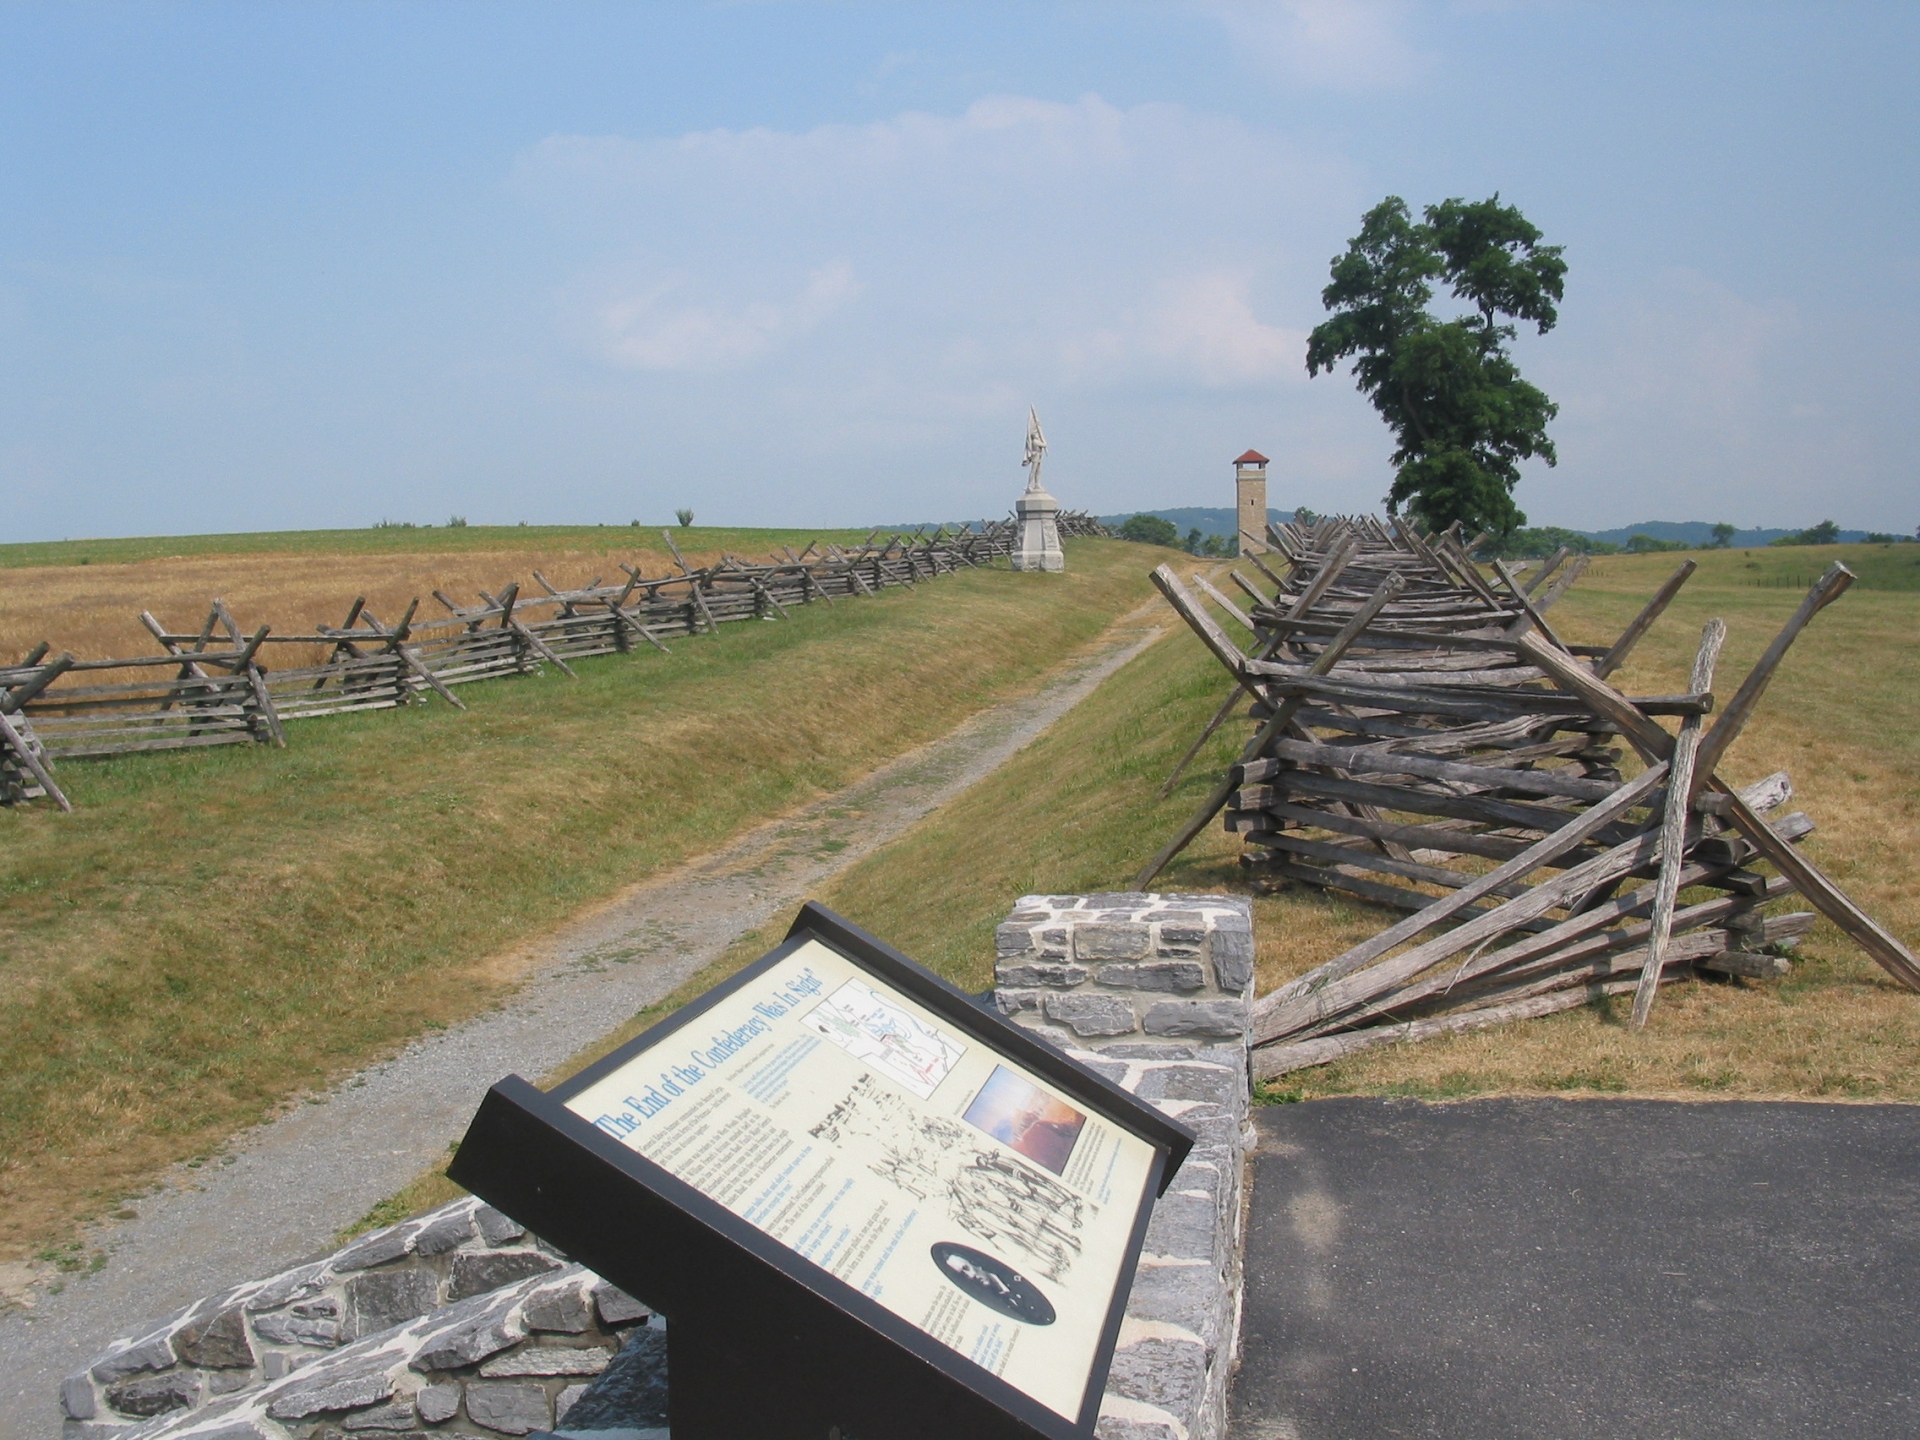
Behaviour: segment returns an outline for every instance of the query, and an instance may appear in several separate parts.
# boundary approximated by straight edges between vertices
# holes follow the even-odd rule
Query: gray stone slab
[[[349,1313],[348,1338],[356,1340],[430,1313],[439,1303],[439,1279],[432,1271],[419,1268],[397,1268],[355,1275],[346,1286]]]
[[[467,1384],[465,1397],[468,1418],[480,1426],[503,1434],[522,1435],[546,1428],[552,1421],[551,1406],[545,1389],[538,1384],[523,1382],[477,1380]]]

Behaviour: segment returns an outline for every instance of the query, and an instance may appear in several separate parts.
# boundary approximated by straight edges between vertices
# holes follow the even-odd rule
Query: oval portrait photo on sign
[[[931,1255],[935,1263],[950,1281],[982,1304],[1025,1324],[1042,1326],[1054,1323],[1056,1313],[1051,1303],[1033,1284],[1001,1260],[970,1247],[943,1241],[931,1247]]]

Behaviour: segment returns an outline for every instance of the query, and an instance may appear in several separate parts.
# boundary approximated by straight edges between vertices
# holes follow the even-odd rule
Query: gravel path
[[[53,1401],[59,1380],[120,1334],[217,1288],[298,1263],[330,1247],[331,1237],[434,1163],[461,1133],[487,1086],[511,1071],[537,1079],[629,1015],[660,998],[720,955],[734,941],[995,770],[1161,634],[1156,605],[1132,613],[1054,672],[1036,693],[983,711],[941,739],[907,754],[845,790],[625,892],[540,943],[525,981],[504,1005],[426,1039],[236,1141],[222,1158],[198,1170],[178,1169],[161,1192],[139,1203],[139,1217],[91,1236],[110,1256],[103,1270],[1,1315],[0,1440],[40,1440],[59,1432]]]

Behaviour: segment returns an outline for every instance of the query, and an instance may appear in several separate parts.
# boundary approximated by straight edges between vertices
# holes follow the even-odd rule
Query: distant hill
[[[1203,535],[1233,537],[1237,534],[1236,511],[1225,507],[1179,507],[1163,509],[1125,512],[1095,517],[1105,526],[1116,529],[1134,514],[1145,514],[1165,519],[1174,524],[1183,537],[1196,527]],[[1649,521],[1602,531],[1574,531],[1593,540],[1625,546],[1634,534],[1644,535],[1657,540],[1682,543],[1692,547],[1706,547],[1712,540],[1713,523],[1702,521],[1681,522]],[[1759,548],[1796,531],[1777,528],[1738,529],[1730,543],[1732,548]],[[1869,532],[1858,530],[1840,530],[1840,543],[1864,542]],[[1274,521],[1292,518],[1293,512],[1269,508],[1269,518]],[[912,530],[911,525],[887,529]]]
[[[1712,541],[1712,524],[1704,521],[1686,522],[1649,521],[1616,529],[1579,532],[1591,539],[1624,545],[1637,533],[1657,540],[1681,542],[1693,547],[1704,547]],[[1783,536],[1797,532],[1785,529],[1756,528],[1737,530],[1730,543],[1732,548],[1761,548]],[[1842,530],[1839,536],[1841,542],[1864,541],[1867,531]]]
[[[1591,539],[1623,546],[1637,533],[1662,541],[1678,541],[1694,547],[1706,547],[1712,540],[1713,523],[1703,521],[1683,522],[1651,521],[1600,531],[1575,531]],[[1099,516],[1101,523],[1113,529],[1135,513],[1145,513],[1170,520],[1185,535],[1191,528],[1199,528],[1203,534],[1230,536],[1235,533],[1236,511],[1226,508],[1186,507]],[[1759,548],[1795,531],[1777,528],[1739,529],[1730,543],[1733,548]],[[1840,543],[1864,542],[1868,532],[1861,530],[1840,530]],[[1270,509],[1269,515],[1272,520],[1290,519],[1293,512]]]
[[[1191,530],[1197,528],[1204,535],[1234,537],[1237,533],[1237,511],[1231,508],[1184,507],[1146,511],[1133,511],[1097,517],[1104,526],[1116,529],[1134,514],[1145,514],[1168,520],[1175,525],[1183,537]],[[1276,522],[1291,518],[1293,512],[1269,508],[1269,519]]]

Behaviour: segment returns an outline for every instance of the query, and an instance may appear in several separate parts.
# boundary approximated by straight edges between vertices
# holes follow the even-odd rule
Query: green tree
[[[1185,539],[1183,548],[1190,554],[1197,555],[1201,554],[1204,537],[1202,531],[1197,527],[1191,527]]]
[[[1710,548],[1724,549],[1729,548],[1732,540],[1737,532],[1736,527],[1729,523],[1722,522],[1714,525],[1711,532],[1712,539]]]
[[[1133,542],[1176,548],[1180,546],[1179,532],[1173,522],[1157,516],[1140,513],[1132,516],[1120,526],[1120,537]]]
[[[1426,208],[1417,222],[1403,199],[1391,195],[1364,216],[1361,231],[1334,261],[1322,301],[1331,315],[1309,336],[1307,367],[1311,376],[1351,358],[1355,379],[1393,432],[1395,477],[1386,501],[1391,514],[1404,507],[1421,523],[1436,530],[1456,522],[1503,537],[1526,522],[1512,499],[1521,461],[1537,456],[1554,465],[1558,458],[1545,430],[1558,407],[1522,377],[1506,350],[1519,322],[1532,323],[1542,335],[1556,323],[1566,267],[1560,247],[1541,245],[1541,232],[1497,196],[1476,203],[1453,198]],[[1445,320],[1428,311],[1436,282],[1444,282],[1469,313]]]
[[[1839,526],[1829,519],[1799,532],[1780,537],[1769,543],[1773,546],[1784,547],[1836,544],[1839,537]]]
[[[1628,554],[1644,554],[1686,550],[1690,547],[1683,541],[1661,540],[1642,533],[1633,533],[1624,546]]]

